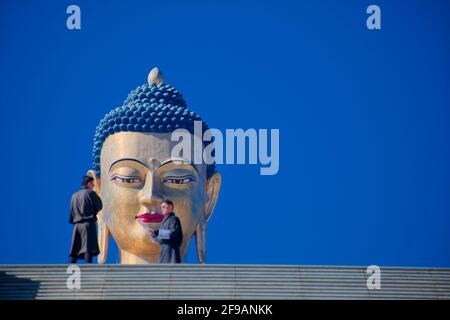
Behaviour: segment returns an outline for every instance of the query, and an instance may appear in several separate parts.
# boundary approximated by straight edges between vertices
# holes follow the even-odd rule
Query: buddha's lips
[[[158,213],[146,213],[136,216],[136,219],[138,219],[142,222],[147,223],[159,223],[163,220],[164,216],[162,214]]]

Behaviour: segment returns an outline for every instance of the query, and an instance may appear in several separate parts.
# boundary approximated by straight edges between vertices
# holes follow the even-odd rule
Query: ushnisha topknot
[[[117,107],[105,115],[96,128],[93,142],[92,169],[96,171],[97,175],[100,175],[100,155],[103,144],[107,137],[116,133],[123,132],[135,132],[168,133],[180,128],[186,129],[192,134],[194,134],[194,121],[202,121],[202,133],[209,128],[199,115],[189,109],[181,93],[172,86],[165,84],[161,71],[157,68],[153,68],[148,76],[148,84],[144,84],[131,91],[121,107]],[[215,170],[215,163],[207,165],[207,176],[208,178],[214,174]],[[212,142],[208,141],[204,142],[205,146]]]

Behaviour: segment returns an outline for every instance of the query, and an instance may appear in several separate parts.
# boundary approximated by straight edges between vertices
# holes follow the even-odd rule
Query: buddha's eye
[[[163,183],[170,184],[181,185],[185,185],[196,181],[194,177],[189,175],[185,176],[180,176],[182,177],[176,176],[168,176],[163,179]]]
[[[138,176],[126,176],[114,175],[111,177],[111,181],[117,182],[125,184],[129,184],[129,185],[133,184],[137,184],[142,182],[142,178]]]

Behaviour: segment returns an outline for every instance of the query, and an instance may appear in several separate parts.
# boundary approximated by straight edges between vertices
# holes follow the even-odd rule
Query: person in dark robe
[[[158,229],[154,230],[150,230],[153,240],[160,244],[160,254],[159,263],[181,263],[180,248],[183,240],[182,227],[179,219],[173,211],[173,202],[169,200],[164,200],[161,204],[161,211],[164,217]]]
[[[93,177],[85,176],[82,179],[82,188],[72,195],[70,207],[70,217],[69,222],[74,225],[71,246],[69,255],[70,257],[70,263],[76,263],[78,259],[84,259],[86,263],[92,263],[93,257],[98,255],[100,252],[98,244],[96,224],[97,220],[97,214],[102,208],[102,202],[100,198],[93,189],[94,185]]]

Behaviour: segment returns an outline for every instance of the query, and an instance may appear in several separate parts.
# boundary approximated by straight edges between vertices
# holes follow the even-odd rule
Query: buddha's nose
[[[154,209],[159,208],[161,202],[162,202],[163,198],[161,194],[159,192],[159,187],[157,184],[158,180],[154,177],[153,173],[149,172],[146,177],[144,187],[141,191],[141,195],[140,200],[143,205],[151,209]]]

